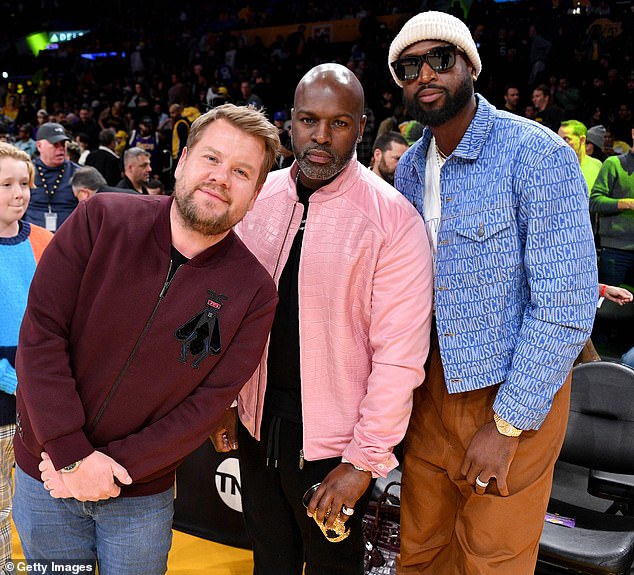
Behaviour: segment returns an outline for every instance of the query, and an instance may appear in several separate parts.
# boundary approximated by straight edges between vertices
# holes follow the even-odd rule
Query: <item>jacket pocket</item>
[[[511,210],[506,208],[495,209],[473,214],[462,217],[456,229],[456,233],[461,236],[475,242],[482,243],[499,234],[504,235],[508,234],[514,222]]]
[[[516,280],[520,264],[521,250],[517,226],[513,211],[510,207],[492,209],[485,212],[469,214],[460,218],[455,227],[455,249],[450,249],[452,262],[450,270],[460,276],[460,284],[466,287],[480,287],[494,283],[505,283]]]

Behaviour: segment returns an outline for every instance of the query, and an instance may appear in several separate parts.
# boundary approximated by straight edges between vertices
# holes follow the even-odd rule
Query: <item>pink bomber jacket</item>
[[[307,461],[340,456],[354,464],[372,471],[373,477],[384,476],[399,463],[391,452],[404,436],[411,412],[413,391],[424,380],[424,364],[428,354],[432,304],[432,266],[429,245],[422,219],[408,201],[390,185],[353,159],[332,182],[312,194],[305,227],[298,281],[299,289],[300,354],[303,416],[303,452]],[[277,285],[302,217],[303,208],[296,195],[295,178],[298,168],[296,163],[288,169],[271,172],[253,208],[235,230],[272,276]],[[260,366],[239,394],[239,417],[254,437],[259,438],[267,376],[265,350]]]

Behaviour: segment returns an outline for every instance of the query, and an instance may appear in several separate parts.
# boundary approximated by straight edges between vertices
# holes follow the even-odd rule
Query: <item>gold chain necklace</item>
[[[447,158],[447,154],[446,156],[439,148],[438,145],[434,141],[435,149],[435,155],[437,163],[439,170],[440,171],[443,165]]]
[[[37,164],[37,168],[40,178],[42,187],[45,193],[49,198],[53,197],[59,186],[63,177],[65,169],[64,163],[51,189],[49,189],[48,185],[45,179],[43,171],[41,165]]]

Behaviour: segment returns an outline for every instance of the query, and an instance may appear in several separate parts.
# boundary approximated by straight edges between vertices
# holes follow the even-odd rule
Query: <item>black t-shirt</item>
[[[190,259],[182,254],[172,245],[171,248],[171,265],[168,277],[168,281],[170,281],[179,267],[183,264],[187,263]]]
[[[313,191],[303,186],[298,179],[297,186],[298,197],[304,208],[302,222],[293,242],[288,259],[280,277],[278,288],[279,300],[271,332],[267,363],[267,387],[265,399],[265,411],[267,415],[274,415],[296,423],[302,423],[299,330],[298,275],[305,220],[308,212],[309,198]]]

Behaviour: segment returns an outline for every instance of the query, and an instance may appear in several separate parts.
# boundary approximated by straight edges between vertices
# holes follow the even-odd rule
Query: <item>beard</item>
[[[303,174],[311,180],[326,181],[334,178],[338,173],[342,171],[352,158],[355,151],[354,147],[347,153],[343,155],[338,155],[327,147],[318,145],[306,148],[302,151],[297,150],[293,143],[293,151],[300,169]],[[328,152],[332,158],[331,163],[326,165],[313,165],[306,157],[311,150],[320,150]]]
[[[174,197],[174,202],[179,213],[184,223],[185,227],[204,236],[215,236],[224,234],[232,228],[242,217],[232,217],[230,203],[227,209],[223,214],[213,217],[203,215],[200,208],[196,204],[193,199],[193,191],[186,191],[182,190],[175,190]]]
[[[446,88],[430,84],[423,86],[417,90],[413,97],[409,98],[403,94],[403,102],[405,107],[415,120],[426,126],[434,127],[441,126],[458,115],[465,107],[473,95],[473,85],[472,81],[469,77],[465,76],[453,94],[449,93]],[[439,109],[424,109],[417,98],[418,95],[421,90],[430,87],[443,90],[445,97],[445,103],[443,107]]]
[[[394,181],[395,172],[389,172],[385,162],[382,157],[378,166],[379,173],[384,180],[393,185]]]

